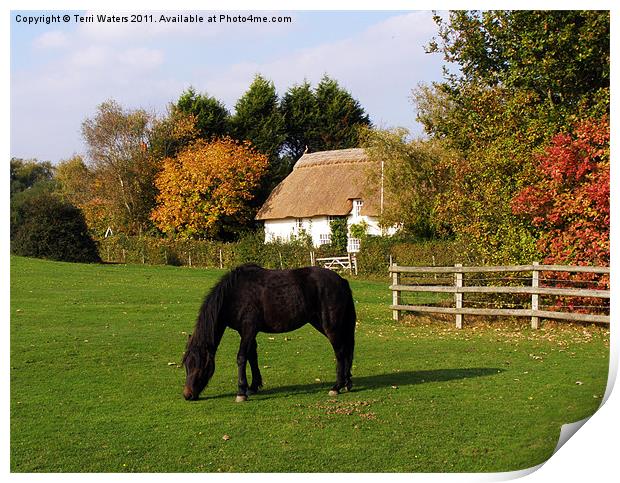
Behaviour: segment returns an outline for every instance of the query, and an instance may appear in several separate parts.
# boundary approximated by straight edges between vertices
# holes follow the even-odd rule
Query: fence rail
[[[610,267],[596,267],[553,265],[541,265],[535,262],[531,265],[463,267],[460,263],[452,267],[415,267],[391,265],[389,269],[392,279],[391,283],[393,320],[399,320],[402,312],[435,313],[454,314],[457,327],[461,329],[464,315],[515,316],[531,317],[531,328],[538,328],[541,318],[588,322],[610,323],[610,315],[540,310],[539,307],[540,297],[547,296],[576,297],[610,299],[610,290],[575,288],[549,287],[540,287],[540,272],[560,272],[606,274],[610,273]],[[513,309],[503,308],[481,308],[463,307],[464,294],[522,294],[531,295],[530,308]],[[464,286],[463,274],[475,273],[505,273],[507,272],[531,272],[531,284],[524,286]],[[448,293],[454,294],[454,307],[446,307],[402,304],[402,292]],[[401,274],[454,274],[454,285],[409,285],[402,282]]]

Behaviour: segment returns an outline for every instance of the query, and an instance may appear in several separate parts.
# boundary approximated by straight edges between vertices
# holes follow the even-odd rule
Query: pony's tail
[[[344,278],[344,295],[346,302],[344,309],[343,320],[344,325],[345,349],[346,353],[344,362],[345,366],[345,386],[349,391],[352,385],[351,376],[352,378],[351,372],[353,363],[355,343],[356,315],[355,307],[352,292],[348,281]]]
[[[339,296],[341,300],[346,301],[343,306],[346,322],[348,326],[354,325],[356,321],[356,314],[352,291],[349,283],[347,279],[340,277],[340,281]]]
[[[356,326],[356,312],[352,292],[349,284],[347,280],[345,279],[346,298],[347,302],[345,310],[345,319],[347,326],[351,331],[352,345],[354,344],[354,334]]]

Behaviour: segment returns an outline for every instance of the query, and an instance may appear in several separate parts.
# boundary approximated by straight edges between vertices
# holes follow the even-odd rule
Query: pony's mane
[[[198,358],[199,366],[205,360],[208,354],[214,355],[217,349],[216,332],[217,327],[220,322],[219,318],[221,310],[224,305],[228,294],[236,287],[239,277],[245,274],[263,269],[259,265],[253,264],[246,264],[238,267],[225,274],[206,296],[201,306],[193,333],[189,339],[186,351],[183,358],[183,364],[190,353]]]

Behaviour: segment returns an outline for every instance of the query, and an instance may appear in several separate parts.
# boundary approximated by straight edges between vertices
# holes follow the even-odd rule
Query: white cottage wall
[[[315,216],[317,217],[299,219],[291,218],[264,221],[266,243],[277,241],[289,241],[293,235],[300,235],[300,228],[311,236],[313,245],[316,247],[320,246],[325,237],[330,235],[331,231],[328,216]],[[376,217],[362,215],[356,217],[351,214],[348,217],[347,222],[348,226],[365,222],[367,225],[367,234],[372,235],[381,236],[382,232]],[[396,229],[391,229],[389,234],[393,233]]]
[[[264,220],[265,239],[265,243],[280,241],[289,241],[291,236],[294,232],[295,226],[295,219],[278,219],[274,220]]]
[[[264,221],[265,233],[265,242],[282,241],[289,241],[294,236],[298,236],[302,230],[311,236],[313,245],[318,247],[321,243],[322,237],[330,234],[330,228],[327,216],[318,216],[316,217],[299,219],[295,218],[289,218]]]

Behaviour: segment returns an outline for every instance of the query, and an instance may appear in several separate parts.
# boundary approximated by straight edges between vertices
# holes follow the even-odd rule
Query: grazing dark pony
[[[258,364],[256,336],[258,332],[277,333],[292,331],[308,323],[328,338],[333,347],[337,361],[336,382],[330,391],[330,395],[337,395],[341,389],[350,390],[356,316],[352,295],[348,282],[333,271],[317,267],[310,267],[291,270],[268,270],[255,265],[242,265],[225,275],[210,292],[203,301],[193,333],[189,339],[183,361],[186,371],[186,380],[183,394],[186,400],[196,400],[214,373],[216,352],[226,327],[236,330],[242,336],[237,357],[238,371],[238,383],[237,402],[245,401],[248,394],[256,393],[263,384]],[[246,375],[246,364],[249,360],[253,382],[249,387]]]

